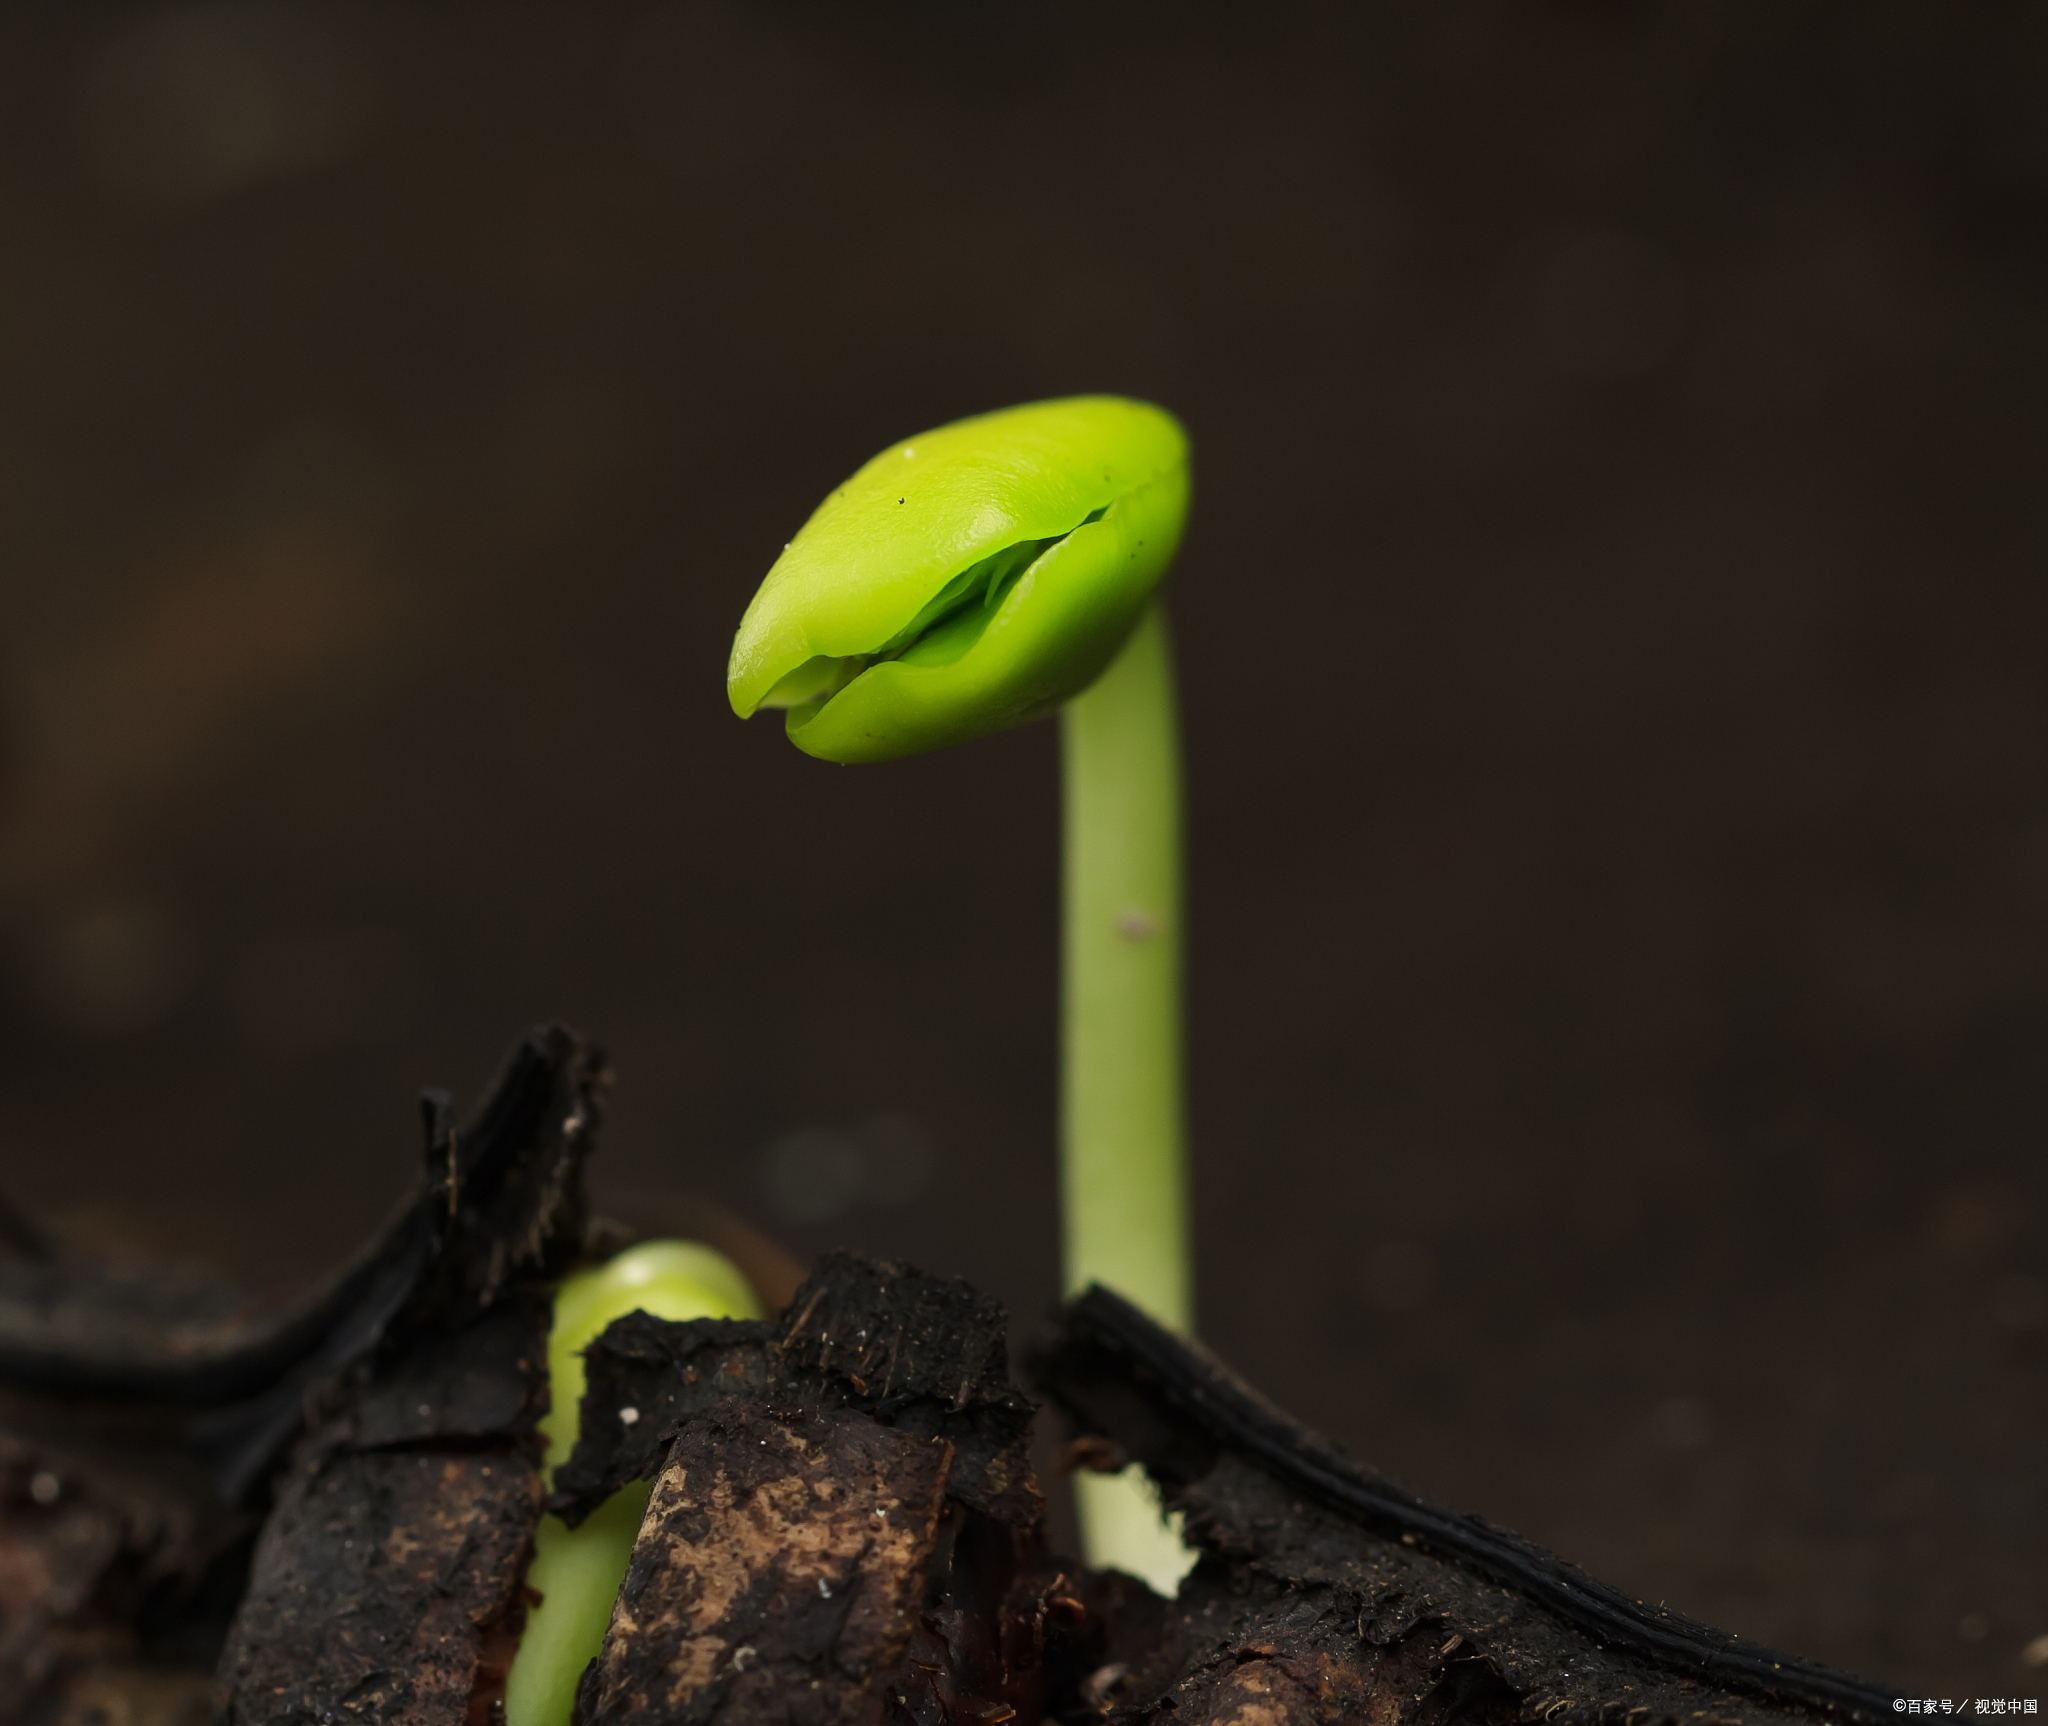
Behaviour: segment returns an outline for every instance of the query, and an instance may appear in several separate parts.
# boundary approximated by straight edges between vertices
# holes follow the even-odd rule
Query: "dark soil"
[[[825,1259],[779,1324],[621,1319],[592,1347],[580,1442],[550,1504],[573,1521],[636,1478],[654,1487],[603,1651],[584,1674],[578,1709],[583,1722],[956,1726],[1160,1719],[1326,1726],[1342,1721],[1631,1726],[1887,1718],[1896,1693],[1642,1605],[1513,1536],[1405,1492],[1294,1424],[1216,1364],[1101,1290],[1075,1303],[1033,1363],[1040,1385],[1072,1410],[1084,1435],[1140,1459],[1186,1516],[1202,1562],[1171,1603],[1114,1574],[1086,1574],[1048,1551],[1029,1456],[1031,1405],[1009,1383],[1001,1308],[966,1284],[839,1253]],[[260,1545],[254,1585],[221,1670],[226,1719],[243,1726],[351,1715],[429,1725],[488,1719],[480,1658],[509,1587],[492,1562],[520,1552],[532,1514],[478,1456],[333,1455],[295,1465]]]
[[[1174,1600],[1057,1555],[1031,1457],[1052,1434],[1009,1373],[1007,1313],[971,1284],[844,1252],[826,1255],[775,1321],[618,1319],[589,1348],[578,1441],[544,1505],[573,1524],[635,1480],[652,1490],[606,1637],[577,1692],[580,1722],[950,1726],[1172,1720],[1324,1726],[1366,1717],[1393,1726],[1641,1726],[1883,1720],[1899,1693],[1646,1605],[1521,1538],[1413,1493],[1291,1420],[1210,1356],[1098,1287],[1071,1303],[1034,1349],[1032,1379],[1068,1416],[1067,1460],[1114,1470],[1136,1460],[1184,1521],[1200,1560]],[[539,1466],[550,1284],[616,1233],[587,1219],[582,1168],[598,1129],[603,1062],[556,1028],[525,1039],[492,1095],[462,1129],[430,1095],[425,1166],[394,1222],[298,1308],[139,1336],[133,1283],[73,1256],[0,1259],[0,1710],[29,1726],[85,1726],[97,1720],[285,1726],[342,1718],[400,1726],[492,1726],[533,1594],[525,1581],[544,1498]]]
[[[158,1725],[208,1711],[223,1726],[329,1718],[337,1708],[366,1719],[484,1725],[524,1617],[522,1586],[543,1495],[535,1422],[546,1409],[551,1283],[593,1248],[581,1167],[596,1134],[605,1074],[600,1057],[563,1028],[526,1037],[483,1105],[458,1129],[445,1096],[424,1098],[425,1156],[410,1198],[371,1241],[302,1299],[280,1309],[234,1305],[228,1294],[47,1250],[0,1255],[0,1718],[30,1726]],[[17,1243],[47,1248],[29,1229]]]

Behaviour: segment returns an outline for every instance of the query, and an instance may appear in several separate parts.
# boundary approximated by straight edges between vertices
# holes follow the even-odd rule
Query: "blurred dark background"
[[[619,1205],[694,1188],[741,1208],[803,1253],[847,1242],[981,1279],[1031,1324],[1054,1298],[1055,759],[1051,726],[880,769],[823,767],[725,709],[723,656],[757,578],[822,493],[885,442],[975,409],[1088,388],[1142,393],[1183,415],[1198,447],[1198,509],[1173,586],[1191,769],[1193,1099],[1204,1334],[1271,1394],[1366,1457],[1675,1608],[1939,1695],[2038,1694],[2048,1656],[2048,1175],[2048,8],[1854,4],[778,5],[15,7],[0,17],[0,1154],[6,1189],[88,1240],[261,1277],[300,1275],[349,1247],[408,1180],[420,1082],[475,1096],[523,1025],[559,1016],[609,1044],[619,1076],[598,1184]]]

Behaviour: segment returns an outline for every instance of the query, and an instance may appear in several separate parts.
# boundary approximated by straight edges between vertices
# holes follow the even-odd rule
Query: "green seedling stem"
[[[1154,604],[1106,673],[1062,710],[1064,787],[1062,1176],[1064,1287],[1070,1296],[1099,1280],[1183,1334],[1192,1328],[1181,1066],[1182,933],[1179,756],[1170,650],[1162,611]]]
[[[948,746],[1063,709],[1066,815],[1062,1141],[1063,1278],[1070,1293],[1100,1280],[1181,1332],[1193,1321],[1182,1109],[1180,787],[1173,682],[1165,622],[1153,594],[1178,545],[1188,500],[1188,443],[1173,417],[1143,402],[1102,395],[1031,404],[943,426],[882,451],[825,500],[769,572],[736,633],[727,691],[737,714],[782,706],[790,739],[809,754],[841,763],[882,761]],[[1185,1551],[1134,1474],[1077,1483],[1086,1557],[1172,1589],[1188,1566]]]
[[[1192,1333],[1194,1319],[1182,1076],[1182,864],[1179,744],[1171,652],[1163,610],[1155,600],[1108,671],[1062,710],[1064,814],[1062,1095],[1061,1100],[1063,1285],[1071,1296],[1100,1281],[1179,1332]],[[1189,1566],[1189,1555],[1136,1468],[1115,1476],[1075,1475],[1076,1504],[1087,1562],[1126,1571],[1171,1594]]]

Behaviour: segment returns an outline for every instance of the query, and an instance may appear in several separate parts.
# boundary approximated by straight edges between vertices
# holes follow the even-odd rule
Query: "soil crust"
[[[964,1282],[843,1252],[824,1257],[773,1322],[619,1320],[591,1345],[579,1440],[544,1504],[573,1524],[631,1481],[652,1492],[606,1641],[578,1691],[583,1725],[1037,1726],[1040,1721],[1371,1722],[1373,1726],[1721,1726],[1889,1715],[1894,1692],[1648,1607],[1516,1536],[1420,1497],[1294,1422],[1213,1357],[1098,1288],[1066,1307],[1030,1352],[1029,1379],[1070,1425],[1069,1462],[1105,1470],[1139,1462],[1183,1519],[1198,1562],[1174,1600],[1050,1554],[1030,1443],[1039,1405],[1012,1380],[1001,1304]],[[480,1726],[502,1719],[503,1677],[528,1607],[523,1580],[544,1498],[538,1439],[552,1283],[581,1257],[620,1241],[588,1217],[580,1183],[605,1077],[600,1057],[556,1028],[526,1038],[476,1119],[459,1131],[432,1098],[418,1191],[356,1259],[294,1304],[250,1310],[216,1287],[152,1301],[149,1281],[63,1261],[21,1221],[0,1261],[0,1717],[53,1726],[102,1717],[172,1725],[299,1726],[315,1721]]]

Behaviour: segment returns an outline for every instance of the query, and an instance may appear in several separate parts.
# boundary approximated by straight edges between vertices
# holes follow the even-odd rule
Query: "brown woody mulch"
[[[591,1348],[581,1439],[548,1504],[573,1523],[630,1480],[654,1484],[606,1646],[580,1687],[585,1726],[903,1721],[915,1726],[1036,1726],[1042,1719],[1399,1726],[1716,1726],[1888,1715],[1894,1693],[1644,1606],[1518,1538],[1421,1498],[1299,1427],[1219,1363],[1098,1288],[1069,1306],[1033,1349],[1029,1375],[1077,1433],[1069,1455],[1092,1467],[1141,1462],[1184,1518],[1200,1562],[1172,1602],[1115,1573],[1091,1574],[1049,1552],[1029,1442],[1037,1405],[1011,1380],[1003,1309],[966,1283],[841,1253],[825,1258],[776,1322],[619,1320]],[[604,1078],[601,1060],[567,1031],[529,1036],[476,1120],[458,1132],[434,1101],[419,1191],[357,1259],[294,1305],[250,1312],[215,1290],[116,1279],[43,1250],[25,1220],[0,1263],[0,1717],[51,1726],[125,1717],[137,1726],[297,1726],[327,1721],[483,1726],[502,1716],[502,1676],[527,1606],[522,1580],[543,1498],[534,1423],[544,1406],[548,1287],[591,1241],[580,1181]]]

